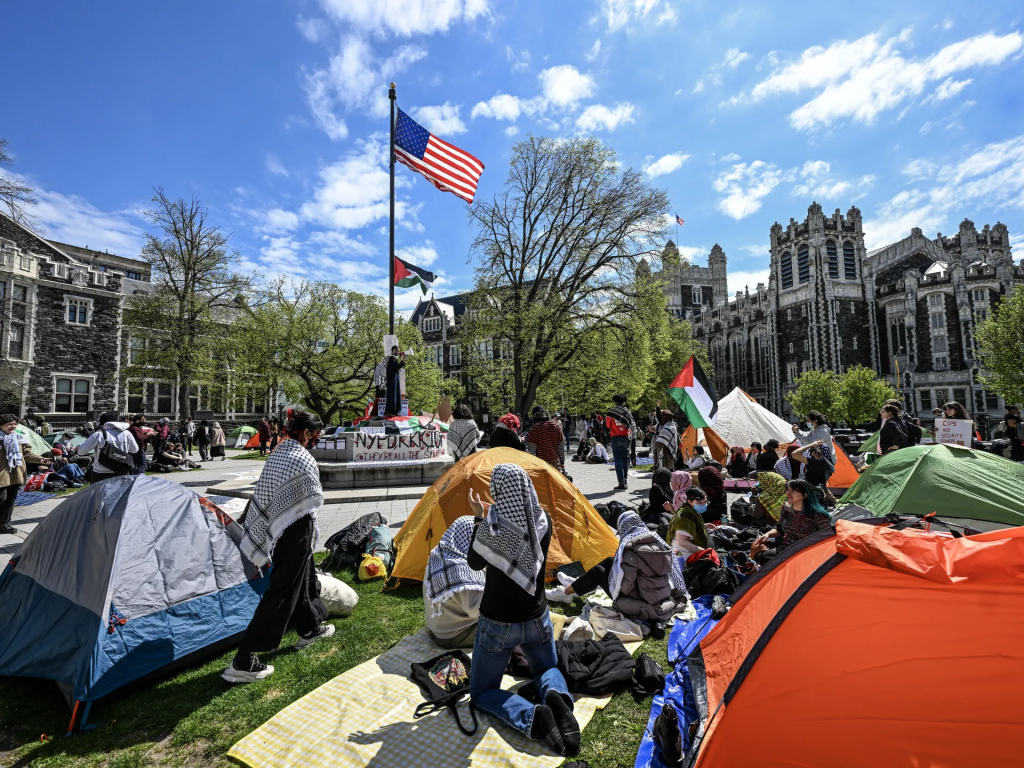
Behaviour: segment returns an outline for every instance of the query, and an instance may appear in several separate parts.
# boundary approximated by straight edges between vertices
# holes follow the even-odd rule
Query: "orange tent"
[[[1024,699],[1019,694],[1019,681],[1024,679],[1024,579],[1024,528],[1010,528],[955,539],[943,534],[839,520],[835,530],[822,531],[783,551],[731,596],[733,607],[689,656],[689,669],[700,712],[699,729],[688,764],[697,767],[804,765],[832,766],[961,766],[1018,764],[1024,718]]]
[[[703,427],[703,433],[704,441],[713,459],[718,462],[724,464],[728,458],[729,446],[709,427]],[[680,441],[681,450],[689,451],[692,456],[693,449],[698,443],[697,429],[691,425],[686,428]]]
[[[259,432],[253,434],[247,442],[244,447],[247,449],[252,448],[259,448]]]
[[[489,484],[492,468],[501,463],[516,463],[527,472],[535,488],[540,505],[551,517],[554,530],[549,547],[547,560],[548,578],[553,580],[556,567],[579,560],[586,570],[616,553],[619,539],[578,488],[550,464],[530,454],[512,448],[502,447],[477,452],[455,463],[427,491],[409,515],[395,539],[397,556],[390,578],[422,581],[426,568],[428,555],[450,524],[458,517],[473,514],[468,503],[468,490],[477,491],[483,500],[490,502]]]

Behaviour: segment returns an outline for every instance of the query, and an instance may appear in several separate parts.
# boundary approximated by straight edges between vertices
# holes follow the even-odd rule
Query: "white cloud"
[[[517,53],[510,46],[506,46],[505,52],[507,60],[511,63],[513,71],[523,71],[529,67],[531,60],[530,51],[525,49]]]
[[[719,202],[718,209],[735,220],[743,219],[759,210],[763,200],[783,179],[783,173],[776,165],[762,161],[755,161],[751,163],[737,163],[728,170],[721,173],[713,183],[714,190],[725,195]]]
[[[613,131],[622,124],[634,122],[633,118],[634,108],[629,102],[616,104],[614,108],[598,104],[587,107],[576,121],[577,128],[584,132],[592,132],[598,130],[604,130]]]
[[[987,207],[991,209],[1021,209],[1024,205],[1024,134],[1009,140],[988,144],[962,161],[943,165],[921,180],[929,180],[933,186],[902,191],[879,207],[873,220],[865,223],[864,228],[869,249],[905,238],[913,227],[920,227],[928,233],[944,227],[954,228],[965,207]]]
[[[103,211],[77,195],[69,195],[43,189],[18,174],[9,174],[14,178],[34,187],[35,204],[25,207],[44,237],[72,245],[85,246],[98,251],[108,250],[115,254],[131,258],[137,258],[145,242],[139,210]]]
[[[661,26],[668,23],[674,24],[677,20],[677,15],[673,7],[667,6],[659,16],[656,21],[656,26]]]
[[[739,155],[735,153],[729,153],[721,158],[721,162],[735,162],[741,159]]]
[[[930,101],[939,102],[951,98],[959,93],[974,80],[970,78],[961,81],[957,81],[952,78],[948,78],[938,86],[933,94],[925,101]]]
[[[299,225],[299,217],[296,213],[284,210],[280,208],[275,208],[265,212],[263,229],[269,232],[278,232],[294,230]]]
[[[767,244],[756,244],[754,245],[749,245],[741,246],[740,250],[752,256],[763,256],[768,257],[770,252]]]
[[[932,82],[948,80],[937,89],[950,95],[962,89],[969,81],[952,81],[950,75],[972,68],[997,65],[1024,48],[1024,35],[1015,31],[1001,36],[989,32],[946,46],[924,59],[906,59],[896,47],[909,40],[910,31],[906,30],[898,36],[882,41],[878,34],[870,34],[852,42],[840,40],[827,47],[815,46],[804,51],[799,60],[787,64],[754,87],[748,96],[742,93],[732,99],[730,103],[761,100],[771,95],[817,90],[818,94],[790,114],[790,122],[798,130],[813,130],[846,118],[869,125],[881,112],[895,108],[907,100],[921,95]]]
[[[929,178],[934,177],[938,170],[938,165],[931,161],[924,159],[915,159],[909,163],[902,169],[902,173],[908,176],[913,180],[918,180],[924,178]]]
[[[803,197],[810,197],[816,200],[834,200],[849,193],[855,189],[861,190],[874,182],[874,177],[870,175],[865,175],[854,181],[839,180],[832,177],[830,163],[818,160],[805,162],[798,174],[804,181],[794,187],[793,195]],[[865,193],[861,192],[852,199],[856,199]]]
[[[388,33],[407,37],[417,34],[427,34],[447,31],[455,22],[468,21],[489,15],[488,0],[320,0],[322,7],[333,18],[352,27],[384,36]]]
[[[597,39],[594,44],[585,56],[586,60],[592,61],[598,56],[601,50],[601,40]]]
[[[953,19],[947,18],[942,21],[941,27],[943,30],[947,30],[951,29],[954,25]]]
[[[480,102],[475,105],[471,113],[471,118],[482,117],[488,117],[500,120],[515,121],[523,111],[529,113],[532,109],[532,104],[512,95],[499,93],[494,96],[486,102]]]
[[[733,296],[739,291],[743,291],[748,289],[752,292],[756,290],[756,286],[761,283],[767,286],[769,281],[770,269],[764,269],[762,270],[740,271],[729,270],[727,273],[727,282],[729,294]],[[766,251],[765,256],[769,257]]]
[[[505,134],[508,136],[514,136],[518,134],[519,130],[517,126],[513,125],[505,128]]]
[[[693,89],[693,93],[698,93],[703,91],[705,86],[704,79],[698,80]]]
[[[675,12],[667,2],[661,6],[661,0],[603,0],[603,13],[608,25],[608,32],[615,32],[623,27],[632,19],[643,19],[660,6],[664,9],[657,19],[656,23],[660,24],[664,23],[663,19],[668,13],[671,19],[675,19]]]
[[[596,87],[593,78],[588,75],[580,73],[576,68],[570,65],[559,65],[542,71],[538,77],[540,81],[543,95],[546,102],[556,107],[565,108],[574,108],[580,100],[591,97]]]
[[[644,172],[651,178],[674,172],[680,168],[686,160],[690,158],[690,154],[678,153],[671,153],[663,156],[646,167]]]
[[[274,153],[268,153],[265,159],[265,167],[267,171],[273,174],[288,177],[289,173],[280,160]]]
[[[408,246],[397,249],[397,253],[402,259],[422,267],[429,267],[437,260],[438,254],[436,249],[431,241],[427,240],[426,242],[420,245],[412,246]]]
[[[303,35],[309,42],[316,43],[326,38],[328,34],[328,24],[321,18],[306,19],[300,16],[296,23],[298,28]]]
[[[432,133],[442,137],[466,132],[466,127],[460,117],[460,106],[451,104],[446,101],[442,106],[428,106],[412,109],[414,119]]]
[[[727,50],[723,61],[722,66],[728,67],[734,69],[741,63],[749,57],[749,53],[740,51],[738,48],[732,48]]]

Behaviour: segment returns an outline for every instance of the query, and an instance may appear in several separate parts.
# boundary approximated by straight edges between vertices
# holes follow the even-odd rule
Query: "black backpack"
[[[645,653],[641,653],[636,661],[636,666],[633,673],[633,680],[630,686],[630,690],[639,697],[658,694],[663,691],[665,684],[665,674],[659,663]]]
[[[478,725],[474,707],[470,701],[470,712],[473,722],[473,730],[469,730],[461,723],[456,704],[464,697],[469,695],[470,688],[471,660],[462,650],[452,650],[428,661],[411,665],[411,678],[419,687],[426,701],[416,707],[413,716],[415,720],[445,708],[451,711],[459,729],[466,735],[473,735],[477,731]]]
[[[110,431],[103,429],[104,444],[100,452],[100,463],[112,472],[114,476],[121,476],[129,474],[135,467],[134,457],[129,453],[115,445],[112,441]]]

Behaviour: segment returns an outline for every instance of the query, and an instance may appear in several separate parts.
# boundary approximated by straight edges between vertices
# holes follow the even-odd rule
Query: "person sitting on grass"
[[[814,533],[832,527],[832,519],[820,502],[813,487],[803,480],[790,480],[786,485],[786,502],[782,507],[778,521],[774,528],[758,537],[751,545],[750,556],[757,564],[762,564],[776,555],[781,550]]]
[[[674,516],[669,525],[667,537],[668,543],[672,545],[674,550],[687,554],[708,548],[708,538],[702,515],[707,511],[708,501],[705,493],[700,487],[689,487],[682,491],[683,498],[676,508]],[[679,532],[684,535],[678,537]]]
[[[157,464],[170,469],[187,471],[187,467],[184,466],[185,458],[177,449],[177,444],[168,440],[162,444],[159,455],[156,462]]]
[[[470,488],[468,501],[477,518],[467,560],[470,569],[485,571],[484,589],[473,650],[470,687],[472,704],[480,711],[490,715],[533,740],[545,742],[556,754],[567,756],[579,754],[581,731],[573,713],[574,701],[559,670],[544,585],[547,554],[553,531],[552,521],[540,505],[529,475],[516,464],[497,464],[491,472],[490,489],[494,504],[486,504]],[[519,646],[529,663],[539,705],[500,686],[514,647]]]
[[[485,582],[485,571],[470,568],[467,560],[475,526],[475,517],[467,515],[457,518],[441,537],[437,546],[430,552],[423,585],[426,627],[435,643],[443,648],[459,648],[473,645]]]

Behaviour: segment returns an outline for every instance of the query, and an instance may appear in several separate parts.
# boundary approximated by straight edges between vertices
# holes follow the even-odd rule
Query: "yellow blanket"
[[[425,629],[404,638],[390,650],[340,675],[284,709],[265,724],[236,743],[227,755],[252,768],[316,766],[341,766],[383,768],[557,768],[564,760],[539,743],[531,740],[482,713],[478,713],[479,727],[474,737],[464,736],[458,729],[450,712],[446,709],[413,721],[414,708],[423,701],[419,688],[409,679],[411,663],[426,661],[445,651],[433,643]],[[574,712],[582,730],[588,724],[597,709],[605,708],[611,696],[577,698]],[[463,723],[471,725],[467,699],[458,706]],[[507,676],[503,680],[504,689],[521,682]],[[634,654],[641,643],[631,643],[626,646]]]

